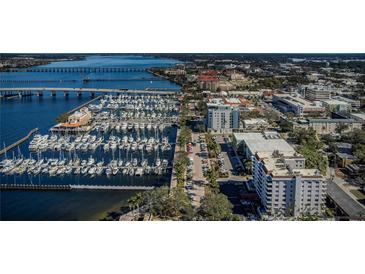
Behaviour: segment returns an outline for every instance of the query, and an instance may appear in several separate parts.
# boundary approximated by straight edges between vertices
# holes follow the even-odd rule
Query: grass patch
[[[356,196],[357,199],[363,200],[365,199],[365,195],[362,191],[358,190],[350,190],[351,193],[355,196]]]

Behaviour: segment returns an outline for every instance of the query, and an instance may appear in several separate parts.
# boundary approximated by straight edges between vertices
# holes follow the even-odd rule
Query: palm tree
[[[138,209],[138,212],[140,207],[143,202],[144,198],[142,193],[140,192],[139,192],[135,194],[135,195],[128,199],[128,204],[130,209],[134,211],[136,209]]]

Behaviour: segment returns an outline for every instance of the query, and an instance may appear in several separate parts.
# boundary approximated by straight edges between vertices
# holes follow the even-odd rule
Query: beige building
[[[294,128],[306,128],[304,129],[313,128],[317,133],[318,134],[324,135],[326,134],[337,133],[338,129],[342,128],[342,132],[347,132],[351,131],[355,129],[360,129],[362,128],[362,124],[354,119],[306,119],[308,120],[300,121],[300,123],[297,123],[293,124]]]
[[[73,113],[73,114],[68,117],[68,122],[62,125],[67,126],[82,126],[88,124],[91,119],[91,113],[86,106],[77,111]]]

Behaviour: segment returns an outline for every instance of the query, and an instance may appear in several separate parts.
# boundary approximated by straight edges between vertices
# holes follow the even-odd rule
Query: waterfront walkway
[[[180,129],[177,129],[176,137],[175,141],[175,145],[174,154],[172,162],[173,164],[172,168],[172,172],[170,182],[170,190],[176,188],[177,186],[177,181],[175,172],[174,168],[175,164],[175,158],[177,153],[180,149],[180,145],[179,147],[177,140],[180,133]]]

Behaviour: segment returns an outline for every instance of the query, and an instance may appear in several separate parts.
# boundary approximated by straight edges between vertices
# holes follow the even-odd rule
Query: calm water
[[[103,191],[97,192],[89,191],[67,192],[35,192],[9,191],[0,193],[0,219],[5,220],[87,220],[100,218],[102,213],[111,209],[121,207],[134,192],[130,191],[113,192]],[[72,93],[66,98],[61,94],[57,94],[56,99],[46,92],[43,97],[34,96],[0,101],[0,140],[1,146],[9,144],[24,136],[33,128],[38,127],[43,135],[48,133],[49,128],[55,124],[55,119],[61,114],[91,99],[87,94],[79,97]],[[120,73],[23,73],[0,73],[0,79],[16,80],[16,82],[0,82],[1,87],[24,87],[28,86],[35,87],[93,87],[138,89],[155,88],[179,89],[179,86],[168,81],[143,81],[142,78],[152,78],[151,74],[144,72]],[[69,183],[122,184],[159,185],[168,183],[170,174],[158,176],[128,177],[120,175],[109,179],[105,177],[96,177],[92,179],[80,176],[66,176],[60,177],[17,175],[19,176],[1,176],[1,180],[6,182],[29,183]],[[160,66],[169,66],[178,62],[174,60],[135,56],[88,56],[85,61],[57,62],[47,65],[49,67],[111,67],[144,68]],[[164,135],[168,137],[171,143],[174,139],[177,132],[173,128],[164,129]],[[141,154],[127,155],[122,151],[116,151],[114,157],[135,157],[141,159]],[[28,141],[19,148],[22,154],[29,158]],[[100,149],[95,152],[94,158],[110,158],[114,155],[105,155]],[[113,81],[97,82],[92,81],[84,82],[84,78],[93,79],[113,79]],[[47,152],[44,157],[59,157],[59,152]],[[172,160],[172,152],[164,152],[163,158]],[[151,163],[156,155],[151,155],[146,157]],[[35,82],[23,82],[18,80],[38,80]],[[89,153],[80,157],[88,157]],[[15,150],[16,155],[19,150]]]

